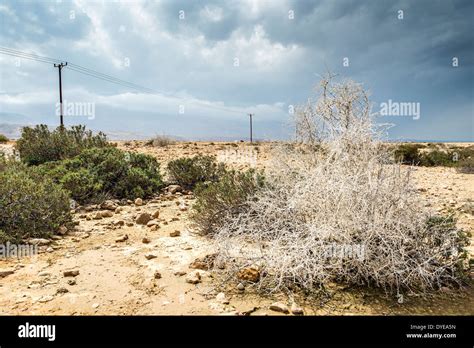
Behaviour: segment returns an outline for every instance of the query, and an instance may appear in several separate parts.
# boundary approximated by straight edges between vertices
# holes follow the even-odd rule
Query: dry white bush
[[[410,169],[387,161],[388,155],[377,140],[381,130],[374,127],[367,96],[361,86],[353,82],[334,83],[330,77],[322,81],[320,98],[313,104],[302,107],[295,119],[299,130],[299,144],[282,146],[274,157],[274,163],[266,174],[268,185],[248,202],[249,209],[237,216],[229,217],[224,227],[215,237],[220,251],[219,256],[228,266],[225,271],[231,276],[247,265],[257,265],[261,271],[261,279],[256,285],[260,290],[273,291],[295,283],[308,290],[330,281],[338,281],[354,284],[371,284],[395,293],[406,290],[420,292],[458,281],[457,265],[463,245],[457,230],[448,221],[434,228],[426,224],[429,218],[410,182]]]

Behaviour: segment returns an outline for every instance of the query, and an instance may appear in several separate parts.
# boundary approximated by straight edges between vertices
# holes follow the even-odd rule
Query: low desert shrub
[[[30,174],[29,169],[16,163],[16,164],[11,163],[6,165],[0,172],[0,243],[4,243],[8,241],[17,243],[23,239],[33,237],[42,238],[47,237],[55,233],[61,225],[65,225],[71,222],[70,209],[70,202],[67,192],[47,177],[40,177]]]
[[[403,144],[396,146],[393,151],[395,161],[404,164],[432,167],[434,166],[459,167],[462,172],[464,168],[468,168],[463,172],[469,172],[471,158],[474,158],[474,146],[464,147],[455,147],[449,148],[444,144],[439,144],[429,143],[426,147],[421,144]],[[424,149],[421,152],[420,149]]]
[[[0,143],[5,143],[9,141],[9,140],[5,135],[1,134],[0,135]]]
[[[51,132],[46,125],[38,125],[34,128],[28,127],[23,127],[20,139],[16,142],[16,147],[23,162],[30,165],[36,165],[51,161],[57,161],[73,157],[77,155],[83,150],[87,148],[107,146],[106,136],[101,132],[94,136],[91,131],[87,131],[84,126],[73,126],[69,129],[63,127],[59,127]]]
[[[430,167],[435,166],[445,166],[449,167],[454,166],[457,164],[453,159],[453,152],[448,151],[431,150],[433,151],[428,151],[420,154],[420,159],[419,166],[426,166]]]
[[[263,173],[251,169],[245,172],[238,172],[234,170],[230,170],[223,172],[218,181],[213,182],[199,183],[195,190],[196,202],[191,216],[196,226],[201,234],[212,234],[219,230],[227,217],[236,215],[246,209],[247,199],[256,193],[257,190],[263,187],[264,181]]]
[[[395,148],[394,153],[395,162],[399,162],[404,164],[417,165],[421,162],[421,156],[418,150],[424,146],[420,144],[400,144]]]
[[[115,198],[126,198],[133,199],[138,197],[145,198],[150,196],[159,191],[163,184],[158,161],[150,155],[126,152],[112,147],[86,149],[76,157],[62,161],[47,163],[35,168],[36,174],[48,176],[69,191],[73,199],[81,203],[100,201],[107,196]]]
[[[224,166],[222,163],[218,163],[214,157],[200,155],[190,158],[180,158],[169,162],[167,167],[169,178],[170,180],[187,189],[193,189],[198,183],[209,182],[216,182],[219,178],[220,174],[224,172]]]

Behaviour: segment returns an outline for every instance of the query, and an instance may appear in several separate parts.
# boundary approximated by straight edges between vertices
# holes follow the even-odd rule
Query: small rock
[[[187,274],[187,272],[183,271],[177,271],[173,274],[176,276],[183,276]]]
[[[147,227],[151,227],[157,225],[159,225],[159,221],[157,220],[151,220],[147,223]]]
[[[101,216],[104,218],[111,217],[114,215],[114,212],[109,210],[106,210],[101,212]]]
[[[195,269],[208,270],[212,268],[213,268],[215,259],[216,259],[217,255],[218,254],[210,254],[200,258],[196,258],[189,266],[189,268]]]
[[[304,314],[304,310],[295,303],[293,302],[291,307],[290,310],[292,314],[297,315],[302,315]]]
[[[161,273],[157,271],[155,271],[154,276],[155,279],[161,279],[162,277]]]
[[[38,301],[38,302],[43,303],[45,303],[50,301],[54,299],[54,297],[50,295],[48,295],[41,297]]]
[[[63,235],[65,235],[68,231],[67,227],[65,226],[60,226],[58,232],[58,234]]]
[[[128,235],[123,235],[125,236],[120,237],[115,240],[115,242],[126,242],[124,241],[128,240]]]
[[[28,243],[34,245],[42,246],[51,244],[51,240],[42,238],[33,238],[28,240]]]
[[[71,286],[76,285],[76,280],[75,279],[71,279],[67,281],[67,284]]]
[[[178,230],[174,230],[176,231],[170,232],[169,236],[170,234],[170,237],[179,237],[180,235],[180,231]]]
[[[287,305],[284,304],[280,302],[276,302],[272,304],[271,304],[269,308],[269,309],[274,311],[283,313],[287,314],[289,313],[289,309],[288,309]]]
[[[237,274],[237,277],[242,280],[253,282],[257,282],[260,278],[260,272],[258,267],[256,266],[252,266],[241,269]]]
[[[152,215],[153,218],[156,219],[159,217],[160,213],[159,209],[158,211],[157,209]]]
[[[97,213],[93,215],[93,219],[95,220],[99,220],[103,218],[102,215],[102,213],[101,212],[97,212]]]
[[[145,237],[142,239],[142,243],[147,244],[151,242],[151,240],[149,238]]]
[[[192,284],[197,284],[201,282],[201,275],[199,271],[195,271],[190,273],[186,276],[186,282]]]
[[[0,278],[3,278],[8,276],[9,275],[13,274],[16,271],[13,269],[0,269]]]
[[[80,274],[79,270],[67,270],[69,271],[64,271],[63,274],[64,277],[75,277],[79,275]]]
[[[225,304],[229,304],[229,300],[227,299],[225,294],[221,292],[216,295],[216,301],[218,301],[220,303]]]
[[[134,225],[134,223],[130,221],[125,223],[127,224],[126,225],[129,227],[135,226]]]
[[[143,200],[141,198],[137,198],[134,203],[135,203],[136,206],[142,206],[143,204]]]
[[[167,188],[168,192],[172,194],[175,194],[176,192],[180,192],[182,191],[182,187],[178,185],[169,185]]]
[[[237,289],[240,291],[244,291],[245,289],[245,287],[243,283],[240,283],[237,285]]]
[[[123,211],[123,207],[118,206],[115,210],[114,212],[117,214],[122,212]]]
[[[114,225],[119,226],[123,226],[125,225],[125,221],[123,220],[118,220],[114,222]]]
[[[107,200],[100,205],[101,209],[104,209],[114,211],[116,210],[118,206],[117,205],[115,202],[108,200]]]
[[[145,225],[151,220],[151,218],[150,214],[146,213],[142,213],[136,218],[135,222],[138,224]]]
[[[96,309],[101,305],[98,303],[94,303],[93,305],[92,303],[92,308]]]
[[[58,288],[56,292],[58,294],[64,294],[69,292],[69,290],[67,288],[61,287],[62,288]]]
[[[145,257],[147,260],[151,260],[152,259],[157,258],[157,256],[153,254],[146,254]]]

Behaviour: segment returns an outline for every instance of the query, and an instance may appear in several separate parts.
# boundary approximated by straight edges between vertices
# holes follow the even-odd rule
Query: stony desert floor
[[[206,269],[205,258],[209,259],[215,250],[212,240],[194,233],[188,217],[194,198],[191,192],[177,192],[171,187],[152,200],[121,205],[111,202],[102,206],[91,206],[78,209],[74,215],[76,228],[50,240],[38,240],[40,253],[34,257],[18,259],[0,259],[0,315],[261,315],[283,315],[271,305],[277,302],[302,309],[305,315],[340,315],[453,314],[474,315],[473,285],[461,291],[443,290],[428,299],[408,295],[402,303],[375,290],[365,290],[333,284],[326,295],[309,299],[296,294],[291,299],[287,294],[259,295],[247,289],[221,283],[212,271]],[[430,168],[420,167],[412,170],[417,189],[429,210],[454,213],[458,218],[460,227],[474,232],[474,175],[457,173],[453,168]],[[263,143],[252,145],[241,143],[180,142],[166,147],[153,147],[135,141],[118,143],[118,148],[148,153],[158,158],[164,167],[170,159],[198,154],[213,154],[233,167],[244,168],[255,164],[263,169],[268,163],[274,143]],[[147,212],[153,219],[144,224],[136,223]],[[1,145],[0,151],[11,152],[12,144]],[[474,242],[469,250],[474,256]]]

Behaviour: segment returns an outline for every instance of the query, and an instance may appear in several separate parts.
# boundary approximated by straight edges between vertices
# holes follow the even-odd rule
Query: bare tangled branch
[[[410,168],[388,163],[388,156],[378,140],[381,130],[374,126],[367,95],[361,86],[351,81],[335,85],[329,78],[321,82],[322,92],[316,104],[303,106],[296,120],[300,145],[282,146],[275,155],[274,165],[266,172],[268,185],[248,201],[248,209],[237,216],[230,217],[216,236],[221,258],[234,266],[225,270],[232,273],[247,265],[258,265],[261,277],[257,285],[260,289],[274,291],[295,283],[306,289],[311,289],[330,281],[340,281],[352,284],[372,284],[392,293],[407,290],[421,292],[459,281],[459,264],[464,245],[459,232],[449,221],[441,221],[436,229],[429,223],[430,214],[425,211],[410,181]]]

